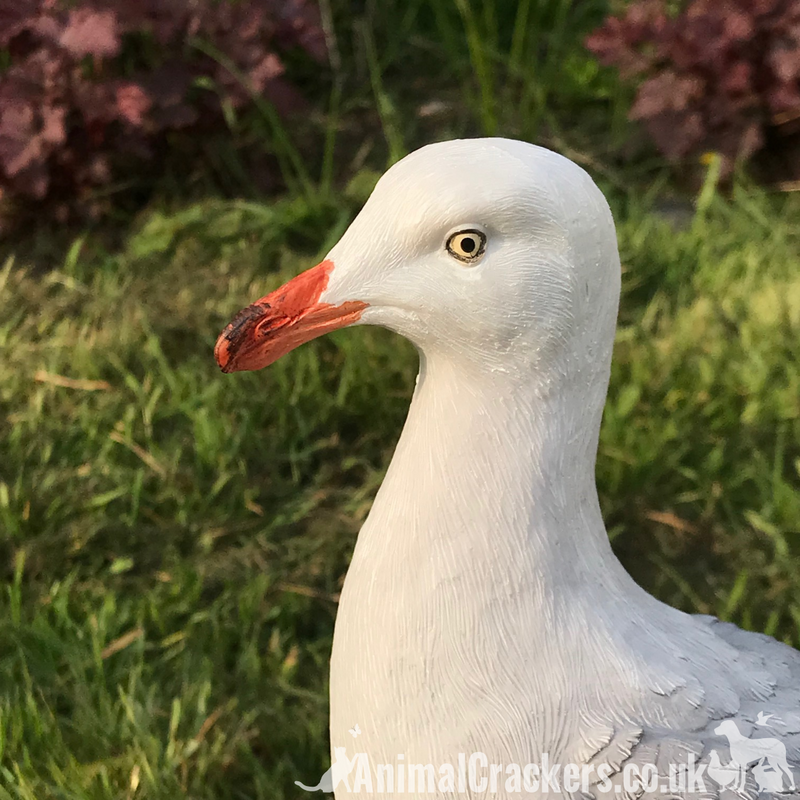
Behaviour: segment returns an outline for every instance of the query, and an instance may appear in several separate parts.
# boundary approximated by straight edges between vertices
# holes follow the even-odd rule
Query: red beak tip
[[[223,373],[260,369],[271,364],[286,353],[318,336],[357,321],[367,304],[360,301],[349,301],[337,306],[319,302],[319,298],[327,286],[333,262],[324,261],[299,275],[270,294],[241,310],[225,328],[217,340],[214,351],[216,361]]]
[[[219,367],[223,373],[227,373],[231,371],[231,365],[232,357],[230,351],[229,342],[226,336],[227,328],[217,340],[214,350],[214,357]]]

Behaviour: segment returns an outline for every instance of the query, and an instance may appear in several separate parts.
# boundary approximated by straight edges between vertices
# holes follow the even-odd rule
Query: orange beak
[[[318,301],[327,286],[334,264],[330,261],[324,261],[302,273],[271,293],[239,312],[223,331],[217,341],[214,353],[218,364],[224,373],[262,369],[297,347],[328,332],[347,326],[357,321],[369,304],[359,301],[350,301],[337,306]]]

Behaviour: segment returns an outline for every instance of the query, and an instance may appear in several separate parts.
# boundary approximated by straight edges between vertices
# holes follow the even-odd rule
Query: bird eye
[[[449,236],[446,242],[446,248],[449,254],[458,260],[465,263],[471,263],[475,262],[481,258],[485,251],[486,245],[486,236],[483,232],[476,229],[466,229],[454,233]]]

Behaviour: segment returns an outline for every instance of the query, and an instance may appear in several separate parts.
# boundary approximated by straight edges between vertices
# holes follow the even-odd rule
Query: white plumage
[[[593,467],[614,339],[621,273],[615,231],[607,203],[586,172],[565,158],[530,144],[500,139],[450,141],[422,148],[391,168],[325,263],[333,264],[309,305],[314,314],[348,308],[348,322],[383,325],[411,339],[421,352],[420,376],[405,426],[388,473],[358,538],[337,618],[331,667],[331,748],[354,748],[349,730],[358,722],[357,749],[377,763],[456,763],[459,753],[483,752],[490,763],[540,763],[543,753],[558,764],[607,765],[617,779],[627,763],[654,764],[662,777],[692,756],[717,768],[731,761],[731,744],[721,723],[729,721],[744,738],[766,719],[771,729],[756,731],[782,742],[790,770],[800,780],[800,653],[766,636],[748,633],[712,618],[686,615],[655,600],[631,580],[611,551],[598,504]],[[466,262],[447,250],[459,230],[485,237],[485,252]],[[758,793],[752,768],[746,768],[745,797]],[[539,796],[542,790],[517,794],[500,787],[496,797]],[[706,797],[730,792],[712,780]],[[232,353],[240,328],[224,334]],[[780,787],[773,776],[763,788],[768,793]],[[682,795],[657,788],[650,796]],[[595,785],[582,794],[603,797]]]

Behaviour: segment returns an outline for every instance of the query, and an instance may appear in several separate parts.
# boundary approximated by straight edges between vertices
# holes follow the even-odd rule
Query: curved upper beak
[[[356,322],[369,304],[359,301],[351,301],[335,306],[319,300],[327,286],[334,264],[326,260],[297,276],[278,289],[240,311],[222,332],[217,341],[214,353],[218,364],[225,373],[246,370],[257,370],[267,366],[297,347],[321,335]]]

